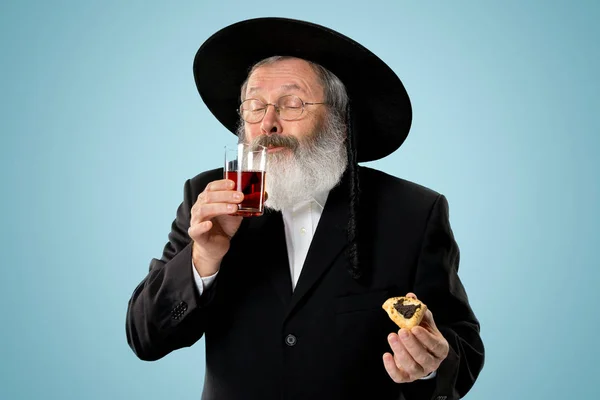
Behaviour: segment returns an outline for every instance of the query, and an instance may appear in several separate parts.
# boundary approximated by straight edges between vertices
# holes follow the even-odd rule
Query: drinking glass
[[[235,146],[225,146],[225,155],[224,178],[229,179],[235,182],[234,190],[241,191],[244,195],[244,199],[238,206],[238,211],[233,214],[234,215],[246,217],[259,216],[263,214],[264,210],[265,177],[267,160],[267,148],[263,146],[256,146],[252,147],[248,144],[244,143],[240,143]]]

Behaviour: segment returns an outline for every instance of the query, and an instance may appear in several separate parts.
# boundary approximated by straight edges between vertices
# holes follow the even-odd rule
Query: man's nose
[[[261,122],[261,132],[268,135],[273,134],[282,133],[282,128],[280,120],[279,115],[275,106],[271,105],[267,105],[266,111],[262,121]]]

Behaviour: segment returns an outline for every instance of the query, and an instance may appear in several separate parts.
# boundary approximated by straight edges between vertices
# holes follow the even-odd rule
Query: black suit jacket
[[[459,251],[450,227],[447,201],[443,196],[428,189],[369,168],[360,167],[361,217],[359,228],[359,249],[362,265],[369,270],[368,279],[356,282],[348,272],[346,231],[349,199],[346,177],[329,195],[295,290],[292,290],[282,217],[277,211],[258,217],[245,219],[232,241],[213,286],[200,297],[194,285],[191,263],[191,243],[187,233],[192,205],[208,183],[222,177],[222,170],[208,171],[186,182],[183,202],[180,206],[161,259],[153,259],[147,276],[135,290],[129,303],[126,326],[128,342],[137,356],[144,360],[157,360],[174,350],[192,345],[204,335],[206,343],[206,370],[203,396],[204,400],[337,399],[419,399],[446,400],[460,398],[471,388],[483,365],[484,349],[479,333],[479,326],[458,276]],[[403,295],[412,291],[431,309],[438,327],[450,344],[450,352],[433,379],[404,384],[394,384],[384,369],[382,356],[389,348],[387,335],[398,330],[381,306],[388,297]]]

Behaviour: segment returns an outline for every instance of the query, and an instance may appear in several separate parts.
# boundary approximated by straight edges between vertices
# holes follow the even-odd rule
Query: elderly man
[[[161,259],[152,259],[149,273],[133,293],[127,313],[127,338],[132,349],[142,360],[156,360],[177,349],[192,345],[204,335],[206,342],[206,369],[203,399],[459,399],[471,389],[483,365],[484,351],[477,321],[458,276],[459,251],[450,228],[446,198],[431,190],[369,168],[359,167],[358,162],[382,158],[397,149],[408,135],[412,114],[410,102],[402,83],[383,61],[353,40],[326,28],[305,22],[278,18],[263,18],[239,22],[216,33],[203,44],[195,58],[194,73],[198,90],[211,112],[242,141],[268,147],[267,212],[261,217],[244,218],[233,215],[243,197],[219,169],[205,172],[186,182],[183,198]],[[418,298],[429,307],[420,326],[399,330],[381,307],[387,298],[405,295]]]

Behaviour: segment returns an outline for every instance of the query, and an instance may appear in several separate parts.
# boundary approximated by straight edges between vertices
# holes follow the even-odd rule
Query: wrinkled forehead
[[[319,96],[323,95],[323,86],[319,77],[315,69],[310,63],[302,59],[290,57],[264,63],[259,62],[250,72],[245,89],[245,95],[250,96],[257,93],[274,92],[281,94],[291,93],[300,95]]]

